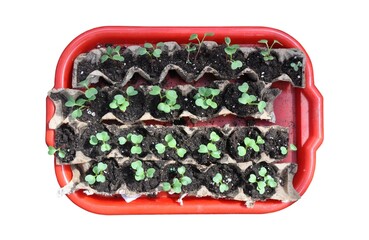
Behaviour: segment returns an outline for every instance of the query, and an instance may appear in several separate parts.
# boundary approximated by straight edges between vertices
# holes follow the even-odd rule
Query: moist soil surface
[[[265,138],[265,151],[271,158],[276,159],[282,159],[286,157],[287,156],[282,154],[280,148],[282,147],[286,147],[286,149],[289,149],[288,143],[289,141],[289,137],[288,132],[275,129],[271,129],[266,133]]]
[[[92,185],[89,186],[97,191],[107,193],[112,193],[114,192],[121,187],[123,178],[123,175],[117,163],[114,159],[107,159],[102,161],[104,163],[108,165],[107,169],[104,171],[104,175],[106,179],[105,182],[101,183],[102,182],[96,182]],[[90,168],[86,173],[85,175],[81,175],[81,181],[84,182],[85,180],[84,181],[85,176],[91,174],[91,175],[95,175],[95,173],[93,173],[93,167],[95,167],[98,163],[99,162],[94,162]]]
[[[142,166],[145,172],[150,168],[154,168],[155,172],[153,178],[144,178],[146,179],[140,181],[136,181],[135,176],[135,171],[130,165],[132,161],[129,161],[122,166],[121,173],[123,174],[123,178],[126,184],[128,189],[131,191],[139,193],[143,192],[147,192],[156,188],[160,183],[160,171],[158,166],[152,161],[142,161]]]
[[[270,186],[265,187],[265,192],[261,195],[257,189],[257,183],[249,183],[249,179],[251,174],[255,175],[257,179],[257,181],[263,181],[264,177],[263,177],[259,175],[259,171],[261,167],[265,167],[267,170],[267,175],[269,175],[274,178],[278,185],[279,183],[279,179],[277,176],[277,169],[270,164],[269,164],[265,162],[261,162],[259,163],[254,165],[246,169],[245,173],[244,174],[244,180],[245,184],[244,189],[244,193],[253,198],[257,200],[264,200],[270,198],[275,192],[275,188],[268,187]]]
[[[76,153],[76,149],[78,148],[78,137],[77,137],[73,128],[66,124],[63,124],[56,129],[55,140],[55,148],[57,149],[59,148],[65,152],[65,158],[60,158],[57,153],[55,155],[58,159],[60,161],[63,163],[68,163],[72,161],[75,157]]]
[[[238,100],[242,96],[242,92],[238,90],[238,87],[243,84],[229,84],[226,88],[224,92],[224,104],[226,108],[236,114],[240,117],[244,117],[249,116],[258,112],[258,110],[257,106],[253,105],[246,104],[246,105],[240,103]],[[261,97],[261,91],[263,87],[259,84],[255,82],[247,82],[249,86],[249,88],[247,92],[249,95],[253,95],[257,97],[257,103],[262,100]]]
[[[139,158],[145,157],[148,153],[149,151],[149,147],[151,140],[151,139],[148,135],[148,131],[141,127],[131,127],[129,128],[116,130],[119,131],[115,133],[114,140],[117,144],[118,149],[121,154],[126,157],[130,157]],[[131,153],[131,149],[134,144],[130,141],[128,139],[128,134],[142,135],[143,136],[143,140],[141,143],[136,146],[141,146],[142,153],[140,154],[133,154]],[[119,141],[119,137],[123,137],[127,140],[125,144],[120,146]]]
[[[218,106],[215,109],[209,106],[206,110],[201,107],[196,105],[195,102],[194,96],[197,94],[198,90],[196,89],[197,90],[194,89],[187,95],[186,108],[188,111],[197,116],[200,118],[210,118],[217,114],[220,110],[223,105],[223,92],[220,92],[219,95],[215,96],[212,100],[217,103]]]
[[[271,81],[281,75],[281,67],[276,54],[272,49],[271,54],[273,57],[274,55],[274,59],[270,61],[266,61],[264,60],[262,55],[261,54],[261,50],[257,50],[259,51],[252,52],[249,54],[246,60],[246,65],[253,70],[258,74],[260,80],[266,82],[273,82]]]
[[[230,57],[226,54],[224,50],[226,46],[227,45],[223,44],[214,48],[210,53],[210,56],[208,64],[211,67],[215,69],[219,72],[221,78],[235,79],[238,74],[244,69],[245,69],[244,60],[245,60],[243,54],[240,50],[237,50],[235,54],[233,54],[232,59],[233,60],[239,60],[244,63],[242,67],[235,70],[231,69],[231,64]]]
[[[137,56],[136,61],[136,66],[141,69],[148,74],[149,74],[150,78],[158,79],[160,76],[165,67],[169,64],[170,64],[170,57],[168,56],[168,52],[163,51],[159,58],[153,57],[155,56],[150,57],[149,55]]]
[[[193,134],[188,144],[189,147],[192,154],[192,156],[199,164],[204,165],[209,165],[212,163],[216,163],[220,161],[224,156],[225,151],[226,147],[226,141],[225,141],[223,133],[221,132],[216,128],[209,128],[205,129],[200,129],[193,133]],[[217,149],[221,151],[221,157],[218,159],[213,157],[209,154],[205,153],[198,153],[199,147],[202,144],[206,145],[211,142],[210,137],[210,135],[212,131],[216,132],[220,138],[218,142],[213,143],[216,145]]]
[[[238,162],[244,162],[253,160],[254,161],[259,159],[260,157],[260,153],[264,151],[264,144],[258,145],[261,151],[257,152],[256,152],[250,147],[249,146],[246,150],[246,155],[242,157],[238,155],[238,147],[241,146],[245,147],[244,140],[247,136],[248,137],[256,141],[258,136],[260,136],[264,139],[259,129],[253,127],[249,127],[249,128],[240,129],[233,132],[228,139],[227,146],[228,151],[231,157],[237,161]]]
[[[176,178],[180,179],[181,177],[177,170],[179,167],[183,166],[186,168],[186,172],[183,175],[188,177],[192,180],[191,184],[190,184],[186,186],[182,186],[182,193],[193,192],[197,192],[195,191],[199,190],[202,185],[202,176],[201,172],[197,169],[195,165],[189,164],[181,165],[180,163],[176,163],[174,164],[169,164],[165,166],[161,172],[161,181],[164,182],[168,182],[172,184],[173,183],[173,179]]]
[[[303,74],[302,67],[298,67],[297,71],[296,72],[292,66],[291,68],[291,63],[295,63],[296,64],[299,62],[303,63],[303,59],[296,56],[293,57],[285,61],[284,62],[282,66],[282,72],[286,73],[291,79],[296,86],[302,86],[302,78]]]
[[[111,145],[111,150],[115,148],[115,142],[113,141],[113,137],[111,133],[101,125],[99,124],[90,124],[84,129],[81,135],[81,142],[79,143],[83,144],[79,147],[84,155],[93,159],[101,160],[111,151],[105,152],[101,151],[101,146],[102,142],[100,140],[96,146],[90,144],[90,136],[95,135],[100,132],[105,131],[109,134],[110,139],[107,143]]]
[[[204,176],[204,184],[209,191],[216,194],[222,195],[226,195],[233,192],[234,191],[240,186],[242,178],[241,175],[240,170],[237,166],[230,164],[218,164],[220,165],[215,165],[209,168],[206,172]],[[219,189],[219,186],[213,182],[213,177],[219,172],[222,176],[222,183],[226,184],[229,188],[228,191],[221,193]]]
[[[77,119],[80,121],[84,121],[82,122],[90,123],[99,122],[102,116],[103,116],[109,111],[107,102],[108,100],[108,91],[107,87],[102,89],[97,87],[98,88],[96,88],[98,92],[96,95],[96,99],[90,102],[86,102],[85,105],[86,107],[82,108],[82,116]],[[78,107],[75,106],[71,108],[67,107],[66,107],[69,111],[70,113],[78,108]],[[82,99],[86,99],[85,95],[84,94],[79,97],[75,100]]]
[[[141,118],[145,112],[145,108],[146,106],[144,93],[139,89],[134,89],[138,92],[137,95],[131,96],[127,96],[126,92],[116,89],[112,91],[106,104],[108,105],[114,100],[114,96],[117,95],[123,95],[125,99],[129,101],[129,105],[124,112],[119,109],[120,108],[113,109],[109,108],[109,109],[117,118],[123,122],[133,122]]]
[[[150,138],[149,147],[150,151],[156,155],[159,158],[163,160],[170,160],[181,161],[187,157],[190,153],[189,149],[186,145],[188,144],[188,137],[186,133],[182,128],[168,128],[162,127],[164,128],[157,128],[153,131],[152,132],[152,137]],[[175,148],[170,148],[165,140],[165,136],[168,134],[172,134],[173,138],[175,139],[177,143],[176,147],[178,148],[182,148],[186,149],[186,154],[182,157],[178,156],[177,151]],[[159,154],[155,147],[155,145],[161,143],[165,145],[165,152],[161,154]]]
[[[149,94],[146,95],[146,99],[148,110],[153,117],[158,119],[171,121],[178,118],[179,115],[183,112],[183,108],[184,104],[185,104],[184,99],[179,90],[173,89],[177,92],[178,98],[176,99],[176,103],[180,105],[182,107],[178,110],[173,110],[168,113],[158,110],[157,106],[158,106],[160,102],[164,102],[166,101],[165,96],[164,98],[165,94],[163,91],[161,93],[163,97],[163,99],[161,99],[159,95],[153,96]]]

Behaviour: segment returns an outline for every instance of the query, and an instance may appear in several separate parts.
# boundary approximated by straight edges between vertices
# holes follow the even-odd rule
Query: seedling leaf
[[[186,149],[182,148],[178,148],[177,151],[177,155],[182,158],[183,158],[187,151]]]

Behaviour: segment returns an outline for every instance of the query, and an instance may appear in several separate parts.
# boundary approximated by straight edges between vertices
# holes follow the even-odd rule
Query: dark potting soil
[[[82,122],[90,123],[99,122],[103,115],[104,116],[109,110],[109,105],[108,101],[109,89],[107,88],[96,88],[98,92],[96,96],[96,99],[92,101],[85,104],[86,106],[87,107],[82,109],[82,116],[77,119],[80,121],[84,121]],[[77,98],[77,99],[81,98],[86,99],[86,98],[83,94],[81,97]],[[73,110],[77,109],[77,107],[73,107]]]
[[[218,106],[215,109],[209,106],[206,110],[201,107],[196,105],[195,102],[194,96],[197,94],[198,90],[193,90],[186,96],[185,101],[187,98],[186,105],[186,109],[193,114],[201,118],[208,118],[212,117],[218,113],[223,105],[223,92],[220,92],[220,94],[214,97],[212,100],[217,103]]]
[[[76,153],[76,149],[78,148],[78,140],[74,130],[68,125],[67,124],[63,124],[56,129],[55,138],[55,148],[57,149],[59,148],[65,152],[65,158],[60,158],[57,153],[55,156],[63,163],[68,163],[72,161],[75,157]]]
[[[286,157],[287,156],[282,154],[280,148],[285,146],[288,150],[289,148],[288,144],[289,140],[289,137],[288,132],[280,130],[275,129],[271,129],[266,133],[265,138],[265,151],[267,155],[274,159],[282,159]]]
[[[240,103],[238,100],[242,96],[242,92],[238,90],[238,86],[243,85],[241,84],[229,84],[226,88],[224,92],[224,104],[228,110],[229,110],[241,117],[244,117],[249,116],[258,112],[258,107],[255,105],[251,105],[247,104],[245,105]],[[249,88],[247,92],[249,95],[253,95],[257,97],[257,102],[264,100],[264,101],[267,99],[261,99],[261,92],[263,88],[263,84],[259,82],[247,82],[249,86]]]
[[[302,78],[304,73],[303,72],[303,67],[298,67],[297,71],[295,71],[293,67],[292,68],[291,63],[295,63],[296,65],[299,61],[302,65],[303,61],[303,59],[296,56],[293,57],[285,61],[284,62],[282,66],[282,72],[287,74],[291,79],[293,81],[294,85],[302,87]]]
[[[114,82],[121,82],[123,78],[126,74],[129,69],[134,66],[133,65],[134,57],[131,52],[128,52],[124,54],[122,54],[123,48],[121,50],[121,54],[124,58],[123,62],[118,61],[109,59],[103,63],[99,63],[99,70],[111,80]]]
[[[209,191],[216,194],[222,195],[226,195],[234,191],[240,186],[242,182],[241,183],[242,178],[240,170],[237,166],[230,164],[218,164],[220,165],[215,165],[209,168],[206,172],[204,176],[204,184]],[[213,182],[213,177],[219,172],[222,176],[222,183],[226,184],[229,188],[228,191],[221,193],[217,184]]]
[[[109,98],[107,102],[108,106],[114,99],[115,95],[119,95],[117,94],[123,95],[125,99],[129,101],[129,106],[127,107],[125,112],[121,111],[119,108],[113,109],[109,108],[110,111],[120,120],[124,122],[133,122],[141,118],[145,112],[145,98],[144,94],[141,90],[137,88],[136,91],[138,92],[137,95],[131,96],[127,96],[125,90],[123,91],[116,89],[112,91],[109,95]]]
[[[189,150],[190,151],[186,145],[188,144],[188,137],[186,133],[182,128],[168,128],[162,127],[164,128],[156,128],[154,132],[153,130],[153,135],[149,144],[150,151],[156,155],[159,158],[163,160],[171,160],[180,161],[184,159],[190,154]],[[176,147],[179,148],[185,148],[186,150],[186,154],[181,159],[181,157],[177,155],[177,152],[175,148],[170,148],[165,140],[165,136],[168,134],[172,134],[173,138],[175,139],[177,143]],[[164,153],[160,154],[158,152],[154,146],[159,143],[163,143],[166,147]]]
[[[226,46],[227,45],[223,44],[214,48],[210,52],[210,54],[208,64],[211,67],[217,70],[220,74],[221,78],[231,79],[235,79],[238,74],[244,69],[246,68],[244,61],[245,61],[243,54],[240,50],[237,50],[235,54],[233,54],[232,58],[235,62],[235,60],[239,60],[243,63],[242,67],[235,70],[234,71],[231,67],[231,62],[229,57],[225,52],[224,50]]]
[[[88,61],[85,60],[78,63],[77,68],[76,74],[77,80],[78,83],[84,81],[88,76],[91,73],[95,70],[99,69],[99,64],[94,64],[89,61]]]
[[[154,96],[147,94],[146,97],[147,109],[153,117],[158,119],[171,121],[172,120],[176,119],[183,111],[183,107],[185,103],[184,98],[178,90],[174,89],[177,93],[178,97],[176,101],[176,103],[180,105],[182,107],[178,110],[172,110],[171,112],[167,113],[164,112],[159,110],[158,109],[157,107],[160,102],[165,102],[165,97],[163,97],[163,101],[158,95]],[[164,92],[162,91],[161,95],[165,96]]]
[[[79,147],[84,155],[93,159],[101,160],[112,150],[116,147],[113,136],[103,125],[97,123],[95,124],[91,124],[87,126],[83,131],[82,129],[81,139],[80,144],[81,142],[81,146]],[[107,142],[111,146],[111,150],[104,153],[101,149],[102,142],[100,140],[97,145],[91,145],[89,141],[91,136],[94,135],[96,136],[97,132],[98,133],[104,131],[106,131],[111,139]]]
[[[256,141],[258,136],[261,136],[265,141],[264,137],[258,129],[253,127],[250,127],[246,128],[242,128],[233,132],[228,139],[227,143],[227,147],[228,151],[232,158],[233,158],[238,162],[244,162],[254,160],[254,161],[259,159],[260,157],[260,153],[264,151],[264,144],[258,144],[260,151],[256,152],[250,147],[249,146],[246,150],[246,155],[242,157],[238,155],[238,147],[241,146],[245,147],[244,140],[247,136],[248,137],[255,140]]]
[[[212,163],[216,163],[220,161],[224,156],[224,155],[226,148],[226,141],[225,141],[223,133],[218,130],[220,129],[214,128],[206,128],[208,129],[203,128],[205,129],[200,129],[193,133],[192,137],[188,143],[188,145],[192,154],[192,156],[199,164],[204,165],[209,165]],[[221,151],[221,157],[218,159],[213,157],[209,154],[205,153],[198,153],[199,147],[202,144],[206,145],[211,142],[210,137],[211,132],[213,132],[213,131],[217,133],[220,138],[218,142],[213,143],[217,146],[217,149]]]
[[[152,78],[158,79],[166,66],[171,63],[170,62],[170,57],[168,56],[168,52],[163,51],[159,58],[153,57],[155,56],[143,55],[139,55],[135,60],[136,66],[141,69],[148,74]]]
[[[264,200],[270,198],[275,192],[275,188],[272,188],[268,186],[265,187],[265,192],[261,195],[257,189],[257,183],[251,183],[248,181],[250,177],[251,173],[255,175],[257,179],[257,181],[263,181],[264,177],[263,177],[259,175],[259,171],[261,167],[265,167],[267,170],[267,175],[269,175],[274,178],[274,179],[278,185],[279,183],[279,178],[277,175],[277,169],[270,164],[269,164],[265,162],[261,162],[259,163],[254,165],[246,169],[245,173],[244,174],[244,180],[245,184],[244,187],[244,193],[250,196],[255,199],[260,200]]]
[[[246,60],[246,65],[257,73],[259,77],[259,80],[266,82],[273,82],[271,81],[281,75],[281,67],[276,54],[272,49],[271,54],[273,57],[274,55],[274,59],[270,61],[266,61],[264,60],[262,55],[261,54],[261,50],[257,50],[259,51],[251,52],[249,55]]]
[[[160,171],[158,166],[152,161],[142,161],[142,166],[145,172],[150,168],[154,168],[155,172],[153,178],[144,178],[146,179],[140,181],[136,181],[135,176],[135,171],[131,166],[131,162],[133,161],[129,161],[123,166],[121,171],[123,175],[123,178],[126,184],[127,184],[127,188],[131,191],[138,192],[136,193],[147,192],[156,188],[160,183]]]
[[[170,164],[165,166],[161,172],[161,182],[168,182],[172,184],[174,178],[180,179],[181,177],[177,170],[179,167],[183,166],[187,169],[183,175],[188,177],[192,180],[191,184],[190,184],[186,186],[182,186],[182,193],[190,192],[194,192],[198,190],[199,190],[202,185],[202,176],[201,172],[197,169],[195,165],[189,164],[181,165],[180,163],[176,163],[174,164]]]
[[[152,141],[148,134],[147,130],[141,127],[132,127],[128,128],[120,129],[114,134],[114,142],[116,142],[116,144],[120,153],[124,156],[129,157],[134,157],[138,158],[140,157],[144,157],[148,154],[149,150],[150,142]],[[143,139],[141,143],[136,146],[141,146],[142,153],[140,154],[132,154],[131,152],[131,148],[135,145],[130,141],[128,141],[128,134],[142,135]],[[123,137],[127,140],[125,144],[120,146],[119,141],[119,137]]]
[[[114,159],[107,159],[102,161],[103,163],[107,164],[107,168],[104,172],[103,174],[105,177],[105,182],[96,182],[93,184],[89,186],[99,192],[106,193],[113,193],[118,189],[120,188],[123,182],[123,174],[120,169],[117,163]],[[81,175],[81,181],[85,183],[85,177],[90,174],[94,176],[95,174],[93,171],[93,167],[95,167],[98,163],[99,162],[94,162],[90,168],[86,173],[85,175]]]
[[[188,59],[188,53],[185,49],[181,50],[175,51],[172,58],[172,62],[173,64],[178,66],[188,73],[193,75],[192,78],[196,78],[207,65],[208,65],[211,52],[211,50],[207,48],[203,45],[200,50],[200,53],[198,54],[196,60],[195,58],[197,51],[191,52]]]

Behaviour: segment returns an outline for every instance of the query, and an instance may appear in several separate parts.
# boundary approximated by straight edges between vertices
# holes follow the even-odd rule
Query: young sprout
[[[97,88],[89,88],[88,85],[88,80],[85,80],[80,82],[80,85],[87,89],[86,90],[84,94],[85,98],[80,98],[76,100],[72,99],[73,98],[68,99],[68,100],[65,104],[66,107],[73,107],[71,108],[78,107],[71,113],[72,118],[77,119],[77,118],[82,116],[82,111],[87,108],[86,103],[88,103],[96,99],[96,94],[99,92],[95,89]]]
[[[201,41],[200,38],[199,40],[198,34],[191,34],[189,40],[191,41],[196,39],[198,43],[198,50],[195,56],[194,60],[195,62],[197,58],[200,51],[202,45],[206,37],[209,37],[214,36],[214,33],[210,32],[206,32],[208,33],[204,33],[204,35]]]
[[[139,160],[138,160],[131,163],[131,168],[135,170],[135,180],[138,181],[146,180],[152,178],[153,178],[154,175],[156,170],[153,168],[149,168],[145,171],[143,167],[142,166],[142,162]]]
[[[233,58],[233,54],[235,54],[237,50],[238,48],[239,50],[239,45],[235,44],[230,46],[231,40],[229,37],[225,37],[225,42],[227,46],[224,50],[229,57],[230,59],[231,64],[231,68],[232,70],[236,70],[237,68],[241,68],[243,64],[242,63],[240,60],[234,60]]]
[[[186,186],[192,183],[191,177],[185,176],[186,168],[183,166],[182,166],[178,168],[177,171],[180,176],[179,178],[173,178],[172,183],[167,182],[163,182],[162,185],[163,191],[167,191],[167,192],[171,191],[175,193],[181,193],[182,189],[182,186]]]
[[[252,148],[255,152],[259,152],[260,150],[259,146],[257,146],[265,143],[265,141],[259,136],[258,135],[256,142],[255,140],[248,137],[247,136],[244,140],[244,146],[238,146],[237,151],[238,149],[238,155],[241,157],[245,156],[248,148]]]
[[[159,143],[154,146],[159,154],[163,154],[166,150],[166,147],[172,148],[176,150],[177,155],[182,158],[183,158],[186,153],[187,152],[185,148],[179,148],[177,147],[177,143],[175,139],[174,139],[172,134],[167,134],[165,137],[165,143],[167,144]]]
[[[95,146],[96,145],[101,141],[102,142],[101,149],[102,152],[106,152],[111,150],[111,148],[110,144],[106,143],[110,140],[110,137],[106,131],[101,131],[103,132],[100,132],[95,135],[91,135],[90,138],[89,142],[90,144]]]
[[[260,194],[264,194],[265,192],[265,188],[267,187],[276,188],[277,184],[277,183],[274,178],[269,175],[269,173],[267,176],[267,170],[265,167],[261,167],[258,173],[260,177],[264,178],[261,180],[257,180],[257,178],[255,174],[250,174],[248,181],[251,183],[256,183],[257,185],[257,189]]]
[[[196,46],[194,45],[191,44],[193,43],[189,43],[185,45],[185,48],[187,52],[187,58],[186,63],[191,63],[191,61],[189,59],[191,51],[192,52],[196,51]]]
[[[300,66],[301,68],[303,66],[301,62],[302,61],[298,61],[297,63],[292,62],[290,65],[294,70],[295,71],[297,72]]]
[[[280,147],[281,154],[283,155],[287,155],[288,151],[289,150],[285,147],[284,146]],[[290,150],[293,151],[297,151],[297,147],[293,144],[291,142],[290,146]]]
[[[221,151],[219,150],[218,149],[215,143],[219,141],[220,140],[220,136],[215,132],[213,130],[210,135],[210,141],[207,145],[201,144],[199,147],[198,152],[204,154],[208,154],[208,156],[212,156],[213,158],[220,159],[221,157]]]
[[[144,138],[143,136],[138,134],[139,135],[129,133],[127,136],[127,138],[123,137],[119,137],[118,140],[120,145],[124,145],[127,141],[131,142],[133,145],[130,150],[131,154],[140,154],[142,153],[142,149],[140,145],[142,142]]]
[[[178,97],[177,92],[174,90],[163,90],[164,93],[162,95],[162,89],[158,86],[153,86],[150,92],[148,93],[153,96],[159,95],[158,96],[160,97],[161,101],[158,105],[157,108],[158,110],[166,113],[170,113],[172,110],[176,110],[180,109],[180,105],[176,103],[176,101]]]
[[[142,56],[143,55],[149,55],[151,59],[153,56],[157,58],[161,58],[160,57],[162,53],[162,50],[159,48],[161,48],[165,45],[164,44],[163,42],[160,42],[156,44],[156,47],[152,46],[154,45],[150,43],[146,43],[145,42],[144,47],[140,47],[138,50],[138,54]]]
[[[65,152],[65,151],[59,148],[57,148],[57,149],[52,146],[49,146],[48,149],[48,154],[50,155],[54,155],[56,152],[60,158],[65,158],[66,153]]]
[[[215,109],[218,107],[217,103],[213,101],[214,97],[218,95],[219,95],[220,91],[219,89],[208,88],[204,87],[200,87],[194,97],[196,105],[204,109],[208,109],[210,107],[214,109]]]
[[[254,105],[258,107],[258,111],[261,113],[263,113],[266,106],[266,102],[265,101],[255,102],[257,101],[257,97],[253,95],[249,95],[247,92],[249,88],[249,86],[245,81],[242,85],[238,86],[238,90],[242,93],[242,96],[238,99],[239,103],[243,104],[244,105]]]
[[[262,55],[265,62],[270,61],[274,59],[274,56],[271,55],[271,51],[273,47],[276,43],[282,46],[283,46],[279,41],[275,40],[273,42],[271,46],[269,48],[268,41],[269,40],[261,39],[263,40],[259,40],[258,43],[260,43],[265,44],[267,49],[261,51],[261,55]]]
[[[128,106],[129,106],[129,97],[131,97],[136,95],[139,93],[131,86],[129,86],[126,90],[127,98],[120,94],[118,94],[114,96],[114,100],[109,104],[109,106],[111,109],[115,109],[119,108],[122,112],[125,112],[126,111]]]
[[[107,168],[107,164],[100,162],[93,168],[93,171],[94,175],[92,175],[90,174],[85,177],[85,181],[90,185],[92,185],[96,182],[100,182],[101,183],[105,182],[106,179],[104,175],[103,174],[104,172]]]
[[[119,46],[115,46],[117,47],[113,48],[109,46],[106,50],[106,53],[102,55],[100,59],[101,61],[101,63],[103,63],[109,59],[119,61],[124,61],[124,57],[120,55],[120,51],[121,47]]]
[[[213,177],[212,181],[213,179],[214,184],[218,187],[219,187],[219,191],[222,193],[223,193],[229,190],[229,187],[227,183],[223,178],[223,176],[219,173],[218,173]]]

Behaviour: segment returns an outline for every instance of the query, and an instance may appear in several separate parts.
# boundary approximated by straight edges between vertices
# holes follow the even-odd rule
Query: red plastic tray
[[[175,41],[186,44],[191,33],[197,33],[201,35],[206,32],[214,32],[215,36],[210,39],[222,43],[225,36],[229,36],[233,43],[246,44],[254,44],[261,39],[277,40],[283,43],[284,48],[298,48],[306,54],[306,68],[305,73],[306,85],[305,89],[294,88],[288,83],[276,83],[272,85],[281,88],[284,92],[275,100],[275,112],[277,120],[276,124],[289,127],[290,131],[290,137],[296,144],[298,148],[297,153],[290,153],[284,162],[295,162],[299,165],[293,184],[299,194],[303,195],[312,180],[315,168],[316,152],[323,140],[323,97],[314,85],[313,68],[307,53],[298,41],[289,35],[279,30],[265,27],[131,27],[110,26],[95,28],[83,33],[77,37],[66,47],[57,64],[54,88],[70,88],[73,64],[74,59],[81,53],[90,51],[99,44],[109,43],[124,44],[142,44],[146,42]],[[294,202],[287,203],[270,200],[263,202],[256,202],[254,208],[247,208],[242,202],[226,200],[218,200],[207,198],[184,198],[184,206],[179,206],[174,197],[169,196],[165,193],[160,193],[157,198],[150,198],[142,197],[130,203],[126,203],[121,197],[86,196],[82,191],[67,195],[76,205],[88,211],[101,214],[173,214],[196,213],[265,213],[277,211],[286,208]],[[54,106],[49,98],[46,98],[46,145],[54,145],[54,130],[48,129],[48,124],[54,112]],[[57,179],[61,187],[65,186],[70,180],[72,176],[70,167],[55,165],[55,171]]]

